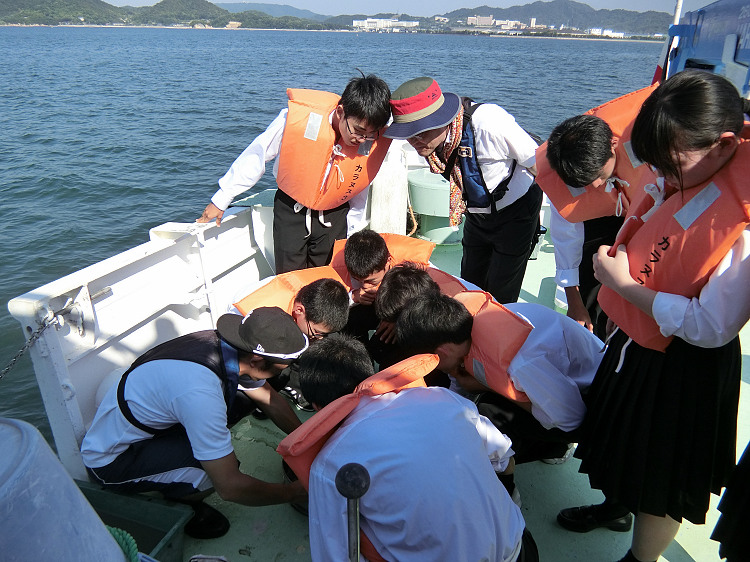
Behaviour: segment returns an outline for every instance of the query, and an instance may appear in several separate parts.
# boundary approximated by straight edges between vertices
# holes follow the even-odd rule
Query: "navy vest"
[[[129,374],[136,368],[150,361],[168,359],[194,362],[203,366],[214,372],[221,382],[228,413],[231,409],[238,388],[238,368],[227,370],[222,350],[222,341],[218,334],[215,330],[204,330],[179,337],[163,343],[149,350],[135,360],[130,367],[121,377],[117,391],[117,398],[120,409],[128,421],[136,427],[146,432],[156,435],[172,430],[175,426],[160,430],[149,427],[137,420],[130,409],[124,396],[126,382]]]
[[[443,176],[448,179],[457,157],[462,175],[462,194],[468,208],[485,208],[490,207],[492,212],[496,212],[496,203],[507,193],[509,185],[518,163],[513,159],[509,175],[490,193],[485,182],[476,155],[474,131],[471,125],[471,118],[475,110],[479,107],[481,103],[474,104],[470,98],[463,97],[461,100],[464,110],[462,137],[459,145],[450,157],[446,166],[446,170]],[[539,145],[539,138],[529,133]]]

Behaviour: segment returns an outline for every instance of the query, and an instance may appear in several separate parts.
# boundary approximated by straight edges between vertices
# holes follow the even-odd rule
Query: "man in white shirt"
[[[397,337],[402,346],[413,353],[436,353],[440,360],[437,368],[448,374],[458,386],[457,390],[480,395],[477,400],[479,411],[490,419],[512,441],[517,464],[537,460],[563,457],[569,444],[577,441],[574,432],[582,422],[586,409],[581,393],[590,386],[602,357],[603,343],[584,327],[563,315],[541,305],[528,303],[513,303],[505,306],[514,314],[531,324],[532,329],[515,354],[494,363],[508,365],[507,373],[515,391],[525,394],[529,401],[518,401],[502,395],[483,384],[464,369],[464,360],[474,345],[480,349],[475,355],[490,354],[496,347],[494,341],[509,335],[501,332],[486,333],[474,331],[474,318],[462,303],[446,295],[432,294],[414,299],[401,313],[397,322]],[[485,373],[487,380],[493,379],[494,373]]]
[[[228,313],[219,318],[216,330],[205,330],[170,340],[142,354],[103,399],[81,446],[83,461],[93,479],[108,488],[129,493],[159,491],[169,498],[192,506],[196,514],[185,527],[187,534],[197,538],[214,538],[227,533],[230,524],[221,513],[201,501],[215,490],[222,499],[248,505],[264,505],[297,501],[306,497],[300,484],[277,484],[262,481],[241,472],[233,448],[228,426],[257,406],[288,434],[301,424],[286,400],[265,382],[308,349],[308,341],[290,316],[277,307],[257,308],[245,317]]]
[[[313,462],[310,474],[310,530],[311,552],[313,560],[347,560],[347,501],[336,489],[335,476],[343,464],[355,462],[365,467],[370,475],[370,487],[359,501],[361,529],[379,555],[388,560],[410,561],[437,560],[485,560],[495,562],[538,561],[536,546],[527,530],[520,512],[495,474],[508,468],[512,452],[509,441],[484,418],[469,401],[446,389],[419,387],[373,396],[364,396],[323,447]],[[303,391],[316,406],[323,407],[338,397],[352,392],[357,383],[372,374],[372,368],[363,345],[358,341],[341,336],[329,338],[317,344],[300,361],[300,378]]]
[[[273,170],[279,188],[274,199],[274,248],[275,272],[279,274],[294,270],[325,265],[330,259],[334,241],[347,236],[347,215],[352,201],[362,205],[366,200],[366,190],[379,169],[391,141],[380,134],[390,118],[390,92],[386,83],[375,75],[363,76],[351,79],[340,98],[327,92],[289,88],[289,107],[282,110],[269,127],[248,146],[219,181],[220,187],[197,222],[219,222],[234,198],[254,186],[265,173],[266,163],[275,159]]]
[[[391,138],[407,140],[428,162],[433,173],[439,173],[450,181],[450,220],[452,226],[458,227],[465,212],[461,277],[492,294],[499,303],[517,302],[531,249],[538,229],[543,192],[535,182],[535,152],[538,144],[515,120],[513,116],[495,104],[476,104],[472,100],[442,91],[433,78],[421,77],[406,82],[393,92],[391,101],[393,120],[385,135]]]

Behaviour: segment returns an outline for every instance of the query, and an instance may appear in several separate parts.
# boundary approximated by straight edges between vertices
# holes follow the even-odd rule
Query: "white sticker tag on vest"
[[[485,386],[490,386],[487,382],[485,370],[483,364],[478,360],[475,357],[472,361],[473,375],[477,380]]]
[[[311,112],[308,117],[306,128],[304,134],[304,138],[314,141],[316,141],[318,137],[321,127],[323,120],[323,115]]]
[[[696,219],[701,215],[718,199],[721,194],[721,190],[712,182],[704,188],[678,211],[674,215],[674,217],[683,229],[687,230]],[[679,196],[679,193],[673,196]]]
[[[629,140],[622,143],[624,149],[630,161],[631,166],[634,168],[641,166],[644,163],[636,157],[634,153],[632,148],[632,144],[630,140]]]
[[[586,188],[584,187],[573,187],[566,184],[566,186],[570,193],[572,197],[577,197],[586,193]]]

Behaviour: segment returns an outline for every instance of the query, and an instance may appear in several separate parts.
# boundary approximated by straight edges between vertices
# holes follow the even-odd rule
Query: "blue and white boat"
[[[169,222],[150,230],[147,242],[16,297],[7,305],[31,344],[29,350],[60,462],[72,479],[87,481],[79,447],[103,394],[136,357],[157,344],[185,333],[212,328],[243,288],[273,274],[271,192],[264,192],[239,203],[221,225]],[[629,548],[630,535],[597,531],[582,536],[558,528],[554,518],[560,508],[601,501],[601,493],[590,490],[586,477],[577,473],[577,460],[560,465],[533,463],[519,467],[516,480],[524,500],[523,514],[538,543],[542,560],[616,560]],[[701,68],[728,77],[745,97],[750,96],[750,2],[739,0],[721,0],[685,15],[671,29],[657,73],[667,77],[686,68]],[[209,500],[232,520],[231,532],[219,539],[203,541],[185,538],[179,552],[161,551],[168,559],[186,560],[197,554],[222,556],[231,561],[310,560],[306,518],[286,505],[253,508],[224,502],[214,495]],[[420,161],[405,143],[394,143],[372,189],[369,222],[376,231],[405,233],[409,183],[420,173]],[[281,462],[274,449],[284,435],[269,422],[249,418],[233,427],[234,444],[244,471],[266,480],[282,481]],[[718,516],[715,497],[704,527],[685,523],[664,557],[671,562],[718,561],[718,545],[708,539]],[[550,242],[544,239],[536,260],[530,262],[520,299],[559,308],[564,306],[554,283],[554,261]],[[440,244],[432,261],[447,272],[459,273],[460,244]],[[750,391],[743,381],[737,444],[741,452],[750,437]],[[423,223],[437,233],[441,216],[441,210],[426,212]],[[750,356],[743,354],[743,373],[750,374]],[[750,349],[750,335],[746,327],[741,336],[746,349]],[[138,544],[141,552],[153,552],[153,545]],[[543,208],[542,219],[545,223],[549,208]],[[447,190],[442,208],[448,209]]]

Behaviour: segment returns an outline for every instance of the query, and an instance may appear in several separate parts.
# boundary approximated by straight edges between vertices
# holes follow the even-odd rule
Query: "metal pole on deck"
[[[366,468],[357,463],[348,463],[339,469],[335,478],[335,484],[339,493],[347,499],[348,541],[348,552],[350,562],[358,562],[360,551],[359,506],[359,498],[365,494],[369,488],[370,482],[370,477]]]

